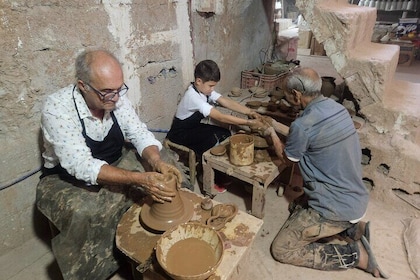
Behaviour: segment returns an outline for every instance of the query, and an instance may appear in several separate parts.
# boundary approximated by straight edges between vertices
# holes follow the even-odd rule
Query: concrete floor
[[[274,186],[270,186],[267,191],[264,223],[249,251],[248,265],[243,265],[241,275],[246,275],[246,279],[282,279],[286,280],[307,279],[317,280],[334,279],[350,280],[357,279],[372,279],[371,275],[357,269],[335,272],[328,272],[282,264],[273,260],[269,252],[270,244],[288,215],[287,208],[288,203],[286,197],[278,197]],[[377,259],[385,271],[391,275],[391,279],[406,280],[416,279],[409,268],[401,238],[403,229],[402,220],[413,215],[411,210],[401,211],[407,207],[403,201],[391,208],[378,201],[371,200],[365,220],[370,220],[372,224],[371,232],[372,232],[371,242]],[[0,279],[9,280],[62,280],[58,269],[48,245],[38,240],[31,240],[12,253],[0,258]],[[234,183],[228,187],[228,192],[216,196],[215,200],[222,202],[234,202],[243,212],[250,209],[251,194],[245,190],[244,185],[238,183]],[[110,279],[113,280],[130,280],[130,269],[126,266]],[[381,245],[378,240],[387,240]],[[391,252],[383,247],[392,248]]]
[[[372,279],[371,275],[357,269],[337,272],[325,272],[278,263],[272,259],[269,249],[272,241],[288,215],[287,208],[288,202],[286,197],[277,197],[275,186],[270,186],[267,191],[266,198],[264,224],[249,252],[249,265],[243,267],[244,279],[309,279],[313,280],[330,279]],[[378,261],[386,272],[391,275],[391,279],[405,280],[416,279],[408,265],[405,251],[401,237],[403,229],[402,219],[419,214],[418,210],[414,210],[403,201],[396,199],[396,204],[391,207],[380,202],[371,199],[365,220],[372,220],[372,246]],[[0,280],[60,280],[61,277],[48,244],[40,240],[32,239],[11,253],[0,257]],[[228,187],[228,192],[215,196],[216,200],[222,202],[232,202],[237,204],[240,210],[246,211],[250,209],[251,194],[246,191],[243,184],[235,182]],[[304,57],[299,58],[304,66],[316,68],[322,76],[337,76],[327,57]],[[411,67],[397,67],[396,79],[406,80],[416,82],[420,82],[420,62],[418,59]],[[111,278],[113,280],[130,279],[128,269],[123,269]],[[380,244],[378,240],[386,241]]]

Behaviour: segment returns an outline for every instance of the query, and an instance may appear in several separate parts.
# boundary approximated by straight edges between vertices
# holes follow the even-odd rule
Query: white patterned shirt
[[[44,167],[48,168],[52,168],[60,164],[70,174],[81,180],[93,185],[97,185],[97,179],[101,166],[108,163],[105,161],[93,158],[90,148],[86,144],[85,139],[82,134],[82,126],[75,107],[75,102],[81,118],[84,122],[86,130],[86,134],[92,139],[98,141],[102,141],[107,135],[113,124],[110,112],[105,112],[103,120],[93,117],[83,97],[74,85],[70,85],[62,89],[57,92],[50,95],[45,100],[42,112],[41,123],[44,139],[44,146],[45,150],[42,155],[44,159]],[[121,96],[116,104],[116,108],[113,111],[126,141],[130,141],[135,147],[140,155],[145,148],[149,146],[154,145],[161,149],[161,144],[140,120],[127,96]]]

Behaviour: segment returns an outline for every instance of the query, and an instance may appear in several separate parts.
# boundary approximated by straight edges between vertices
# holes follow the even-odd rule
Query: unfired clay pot
[[[193,203],[188,199],[183,196],[183,192],[178,192],[176,185],[176,176],[169,174],[164,176],[162,182],[168,188],[176,191],[176,195],[171,202],[158,203],[153,201],[150,197],[142,207],[140,214],[140,221],[146,228],[154,231],[163,232],[174,226],[181,224],[190,220],[194,212],[193,207]],[[156,177],[156,180],[161,180],[162,177]]]
[[[252,164],[254,159],[254,139],[252,135],[242,134],[237,134],[230,137],[230,150],[229,159],[232,164],[240,166],[244,166]]]
[[[324,96],[329,97],[335,93],[336,84],[335,83],[335,78],[333,77],[323,76],[322,78],[321,76],[322,82],[321,92]]]

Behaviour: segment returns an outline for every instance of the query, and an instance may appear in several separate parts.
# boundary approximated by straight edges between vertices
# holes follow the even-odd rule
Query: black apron
[[[119,267],[120,254],[115,246],[115,234],[117,225],[122,215],[133,202],[129,198],[131,189],[127,186],[86,186],[85,182],[76,179],[59,165],[51,169],[44,168],[40,181],[37,187],[36,198],[38,208],[55,226],[59,230],[59,234],[54,237],[51,242],[53,252],[62,273],[64,280],[96,279],[100,280],[109,278]],[[103,141],[96,141],[87,136],[84,123],[77,111],[83,129],[82,133],[85,139],[87,146],[91,149],[93,157],[106,161],[110,164],[120,159],[124,142],[124,137],[113,112],[110,113],[114,123],[108,134]],[[143,170],[133,152],[127,154],[132,157],[128,163],[123,161],[118,163],[128,165],[133,169]]]
[[[101,141],[97,141],[92,139],[87,135],[84,122],[81,118],[73,95],[73,99],[74,103],[78,116],[80,122],[82,126],[82,135],[84,136],[86,144],[90,149],[93,157],[97,159],[103,160],[110,164],[114,163],[120,158],[122,154],[122,150],[124,143],[124,137],[117,120],[113,112],[110,112],[113,122],[112,126],[106,137]],[[62,178],[70,179],[75,178],[66,171],[61,165],[58,165],[53,168],[42,168],[42,173],[41,178],[50,175],[55,174],[59,174]],[[73,92],[74,95],[74,89]]]
[[[167,135],[168,139],[173,142],[187,147],[193,150],[196,154],[199,161],[201,161],[202,154],[206,151],[227,138],[231,135],[229,130],[219,126],[201,123],[201,121],[205,116],[198,111],[196,111],[189,117],[183,120],[176,117],[174,117],[170,130]],[[196,87],[192,84],[195,91],[200,94]]]

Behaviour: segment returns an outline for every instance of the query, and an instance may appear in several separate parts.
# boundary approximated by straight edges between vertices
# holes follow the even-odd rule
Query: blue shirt
[[[349,221],[359,219],[365,214],[369,197],[369,193],[362,180],[361,155],[361,150],[358,135],[347,109],[340,104],[329,98],[319,96],[309,103],[302,113],[291,125],[285,149],[285,153],[290,160],[298,162],[305,185],[304,190],[309,198],[309,206],[321,213],[324,218],[337,221]]]

